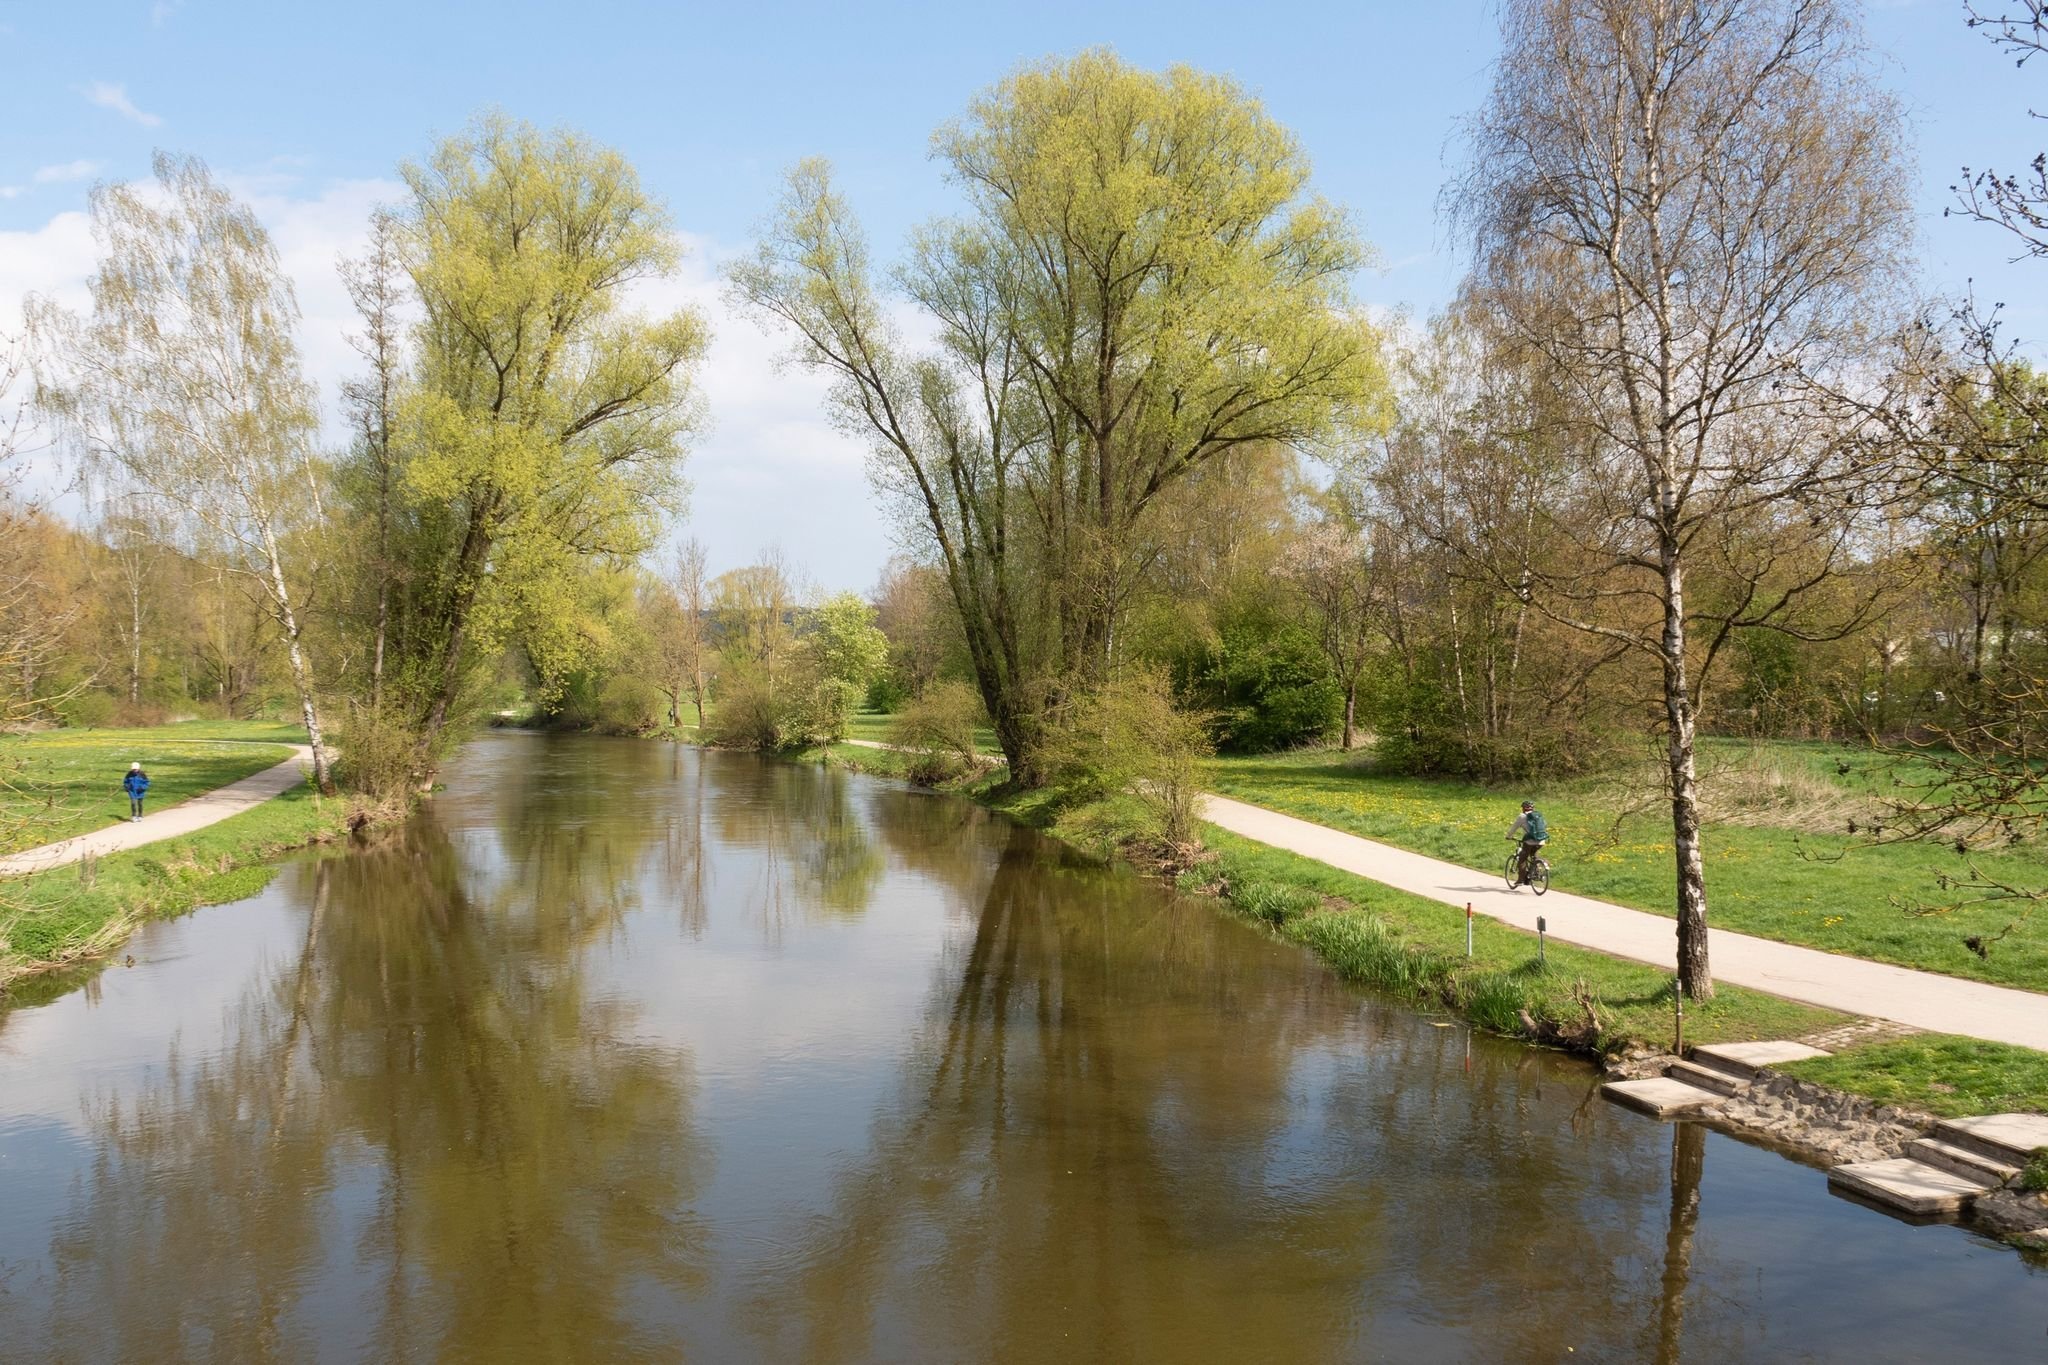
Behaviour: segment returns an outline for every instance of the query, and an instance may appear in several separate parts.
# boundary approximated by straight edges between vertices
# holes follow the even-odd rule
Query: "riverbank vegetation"
[[[312,785],[301,785],[256,807],[194,833],[113,855],[94,857],[9,881],[6,901],[0,904],[0,996],[14,1004],[34,999],[31,976],[110,953],[142,922],[255,895],[276,872],[275,860],[286,852],[342,836],[350,807],[347,799],[323,796]]]

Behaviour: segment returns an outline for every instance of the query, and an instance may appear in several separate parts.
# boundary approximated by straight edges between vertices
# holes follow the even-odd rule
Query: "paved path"
[[[0,876],[22,875],[66,865],[87,856],[113,853],[188,834],[255,807],[305,781],[304,765],[311,763],[310,746],[295,745],[292,757],[256,774],[145,816],[140,822],[124,822],[0,859]]]
[[[1471,906],[1492,918],[1532,931],[1541,912],[1550,936],[1675,971],[1676,920],[1554,890],[1540,899],[1527,891],[1508,891],[1499,875],[1484,874],[1225,797],[1205,797],[1204,818],[1226,830],[1453,907]],[[2048,1051],[2048,996],[1847,957],[1712,928],[1709,939],[1714,979],[1858,1015]]]

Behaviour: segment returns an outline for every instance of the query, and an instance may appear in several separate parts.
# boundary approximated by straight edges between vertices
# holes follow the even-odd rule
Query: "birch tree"
[[[1542,528],[1574,539],[1574,573],[1529,586],[1537,609],[1652,658],[1661,675],[1660,714],[1674,841],[1679,976],[1693,999],[1712,996],[1695,745],[1701,668],[1735,629],[1792,628],[1798,599],[1851,558],[1859,502],[1874,486],[1873,451],[1847,405],[1830,401],[1874,356],[1909,246],[1910,187],[1897,105],[1874,86],[1851,13],[1835,0],[1509,0],[1492,93],[1471,127],[1472,163],[1452,199],[1477,248],[1471,292],[1555,387],[1567,471],[1524,496],[1563,509]],[[1709,567],[1722,582],[1705,594],[1694,577]]]
[[[302,530],[322,518],[323,472],[314,447],[317,422],[313,389],[303,375],[297,345],[299,307],[269,235],[251,210],[235,200],[198,159],[158,153],[153,186],[99,185],[91,194],[91,217],[101,260],[90,282],[91,312],[74,318],[45,303],[40,313],[56,343],[58,374],[44,388],[44,398],[74,426],[89,459],[117,469],[126,483],[184,516],[201,539],[219,548],[231,570],[256,588],[276,626],[312,751],[315,782],[325,792],[333,785],[305,630],[303,588],[314,568],[294,558]]]
[[[1369,546],[1363,530],[1347,518],[1332,513],[1309,525],[1288,549],[1281,569],[1299,596],[1330,668],[1345,697],[1340,744],[1346,752],[1355,746],[1358,688],[1374,653],[1378,634],[1376,580],[1370,561]]]

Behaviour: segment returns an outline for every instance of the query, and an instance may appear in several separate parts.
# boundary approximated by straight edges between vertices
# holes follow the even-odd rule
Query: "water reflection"
[[[1682,1122],[1671,1125],[1670,1201],[1658,1318],[1657,1359],[1662,1365],[1679,1360],[1682,1341],[1685,1304],[1689,1288],[1694,1235],[1700,1212],[1700,1192],[1704,1170],[1706,1129],[1696,1123]]]
[[[1598,1103],[1588,1069],[1419,1018],[1345,988],[1296,950],[1137,878],[1092,866],[974,807],[840,774],[649,744],[496,738],[472,748],[431,813],[380,844],[292,869],[264,901],[154,927],[136,942],[143,966],[21,1018],[0,1055],[0,1359],[365,1359],[1170,1360],[1915,1358],[1962,1336],[2014,1352],[2040,1341],[2041,1314],[2024,1266],[1944,1229],[1906,1229],[1827,1196],[1815,1174],[1687,1124],[1666,1130]]]
[[[303,944],[238,1000],[228,1046],[197,1062],[172,1064],[157,1087],[97,1104],[92,1115],[97,1158],[53,1249],[58,1288],[45,1330],[87,1358],[291,1359],[315,1356],[325,1328],[356,1314],[367,1354],[386,1360],[561,1358],[642,1350],[653,1343],[634,1311],[649,1288],[683,1291],[702,1281],[703,1236],[686,1211],[703,1172],[692,1137],[690,1062],[678,1049],[636,1036],[630,1006],[587,990],[577,944],[622,911],[610,860],[628,851],[520,824],[521,878],[499,880],[491,898],[471,897],[446,834],[424,822],[376,848],[313,866]],[[307,1288],[324,1280],[349,1286],[351,1303],[307,1304]],[[535,913],[553,897],[563,914]]]
[[[1286,970],[1285,951],[1202,910],[1162,898],[1130,879],[1047,872],[1042,841],[1015,830],[1000,853],[969,940],[945,964],[926,1021],[861,1159],[840,1177],[830,1215],[798,1263],[755,1284],[764,1357],[887,1359],[915,1349],[943,1359],[1344,1358],[1453,1334],[1473,1353],[1521,1358],[1577,1343],[1629,1341],[1639,1323],[1628,1261],[1662,1171],[1637,1150],[1596,1147],[1592,1168],[1576,1132],[1588,1125],[1585,1077],[1538,1055],[1481,1043],[1476,1084],[1466,1069],[1463,1031],[1390,1027],[1388,1015],[1360,1019],[1322,973]],[[1363,1298],[1331,1289],[1374,1285]]]

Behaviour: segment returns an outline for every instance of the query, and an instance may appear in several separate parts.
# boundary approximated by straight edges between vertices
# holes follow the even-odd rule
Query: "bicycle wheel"
[[[1547,861],[1539,858],[1534,861],[1531,872],[1530,883],[1536,895],[1541,896],[1548,890],[1550,879],[1550,866]]]
[[[1508,856],[1505,866],[1505,878],[1508,889],[1512,890],[1517,889],[1520,884],[1519,867],[1519,854],[1515,853]]]

